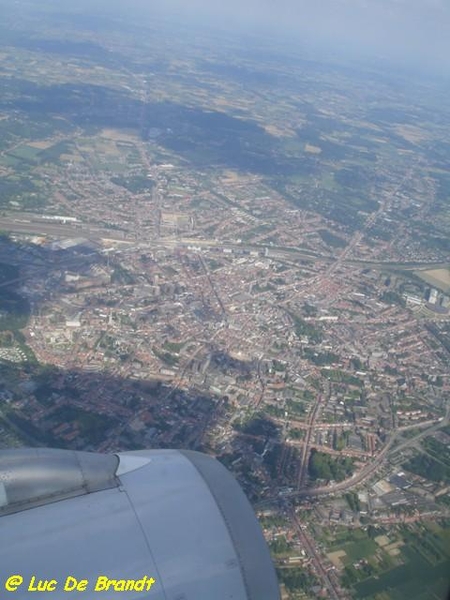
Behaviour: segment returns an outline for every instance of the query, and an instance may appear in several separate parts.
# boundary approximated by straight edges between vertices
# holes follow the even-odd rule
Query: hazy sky
[[[220,23],[238,24],[251,30],[266,27],[275,32],[298,34],[300,40],[324,41],[344,49],[349,49],[355,54],[368,52],[394,59],[399,59],[450,70],[450,0],[140,0],[163,10],[171,7],[193,18],[211,19]]]

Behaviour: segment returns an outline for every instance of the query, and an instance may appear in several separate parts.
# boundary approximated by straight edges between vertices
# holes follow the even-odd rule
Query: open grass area
[[[444,292],[450,292],[450,267],[448,268],[437,269],[422,271],[424,270],[419,270],[414,273],[428,284]]]
[[[351,597],[356,599],[373,600],[442,600],[448,590],[448,575],[450,571],[450,532],[446,523],[418,523],[401,526],[389,534],[385,541],[398,540],[396,545],[400,553],[394,558],[386,554],[390,545],[381,545],[377,542],[386,536],[377,536],[375,540],[369,539],[366,532],[351,532],[352,542],[344,532],[336,537],[332,548],[345,551],[346,555],[339,558],[344,566],[343,581],[351,590]],[[341,540],[345,543],[336,543]]]
[[[368,558],[376,552],[378,548],[377,544],[372,540],[367,539],[351,543],[345,544],[342,548],[346,553],[348,560],[342,559],[344,563],[350,562],[354,562],[360,560],[364,558]]]
[[[434,599],[433,597],[442,599],[445,595],[450,569],[450,563],[445,561],[433,566],[420,554],[411,547],[405,546],[402,552],[406,563],[376,577],[372,577],[354,585],[354,597],[364,599],[374,598],[381,593],[387,594],[388,600],[418,600],[424,598]]]

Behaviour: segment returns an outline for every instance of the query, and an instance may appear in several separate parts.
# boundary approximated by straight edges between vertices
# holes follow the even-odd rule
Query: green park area
[[[352,474],[353,470],[353,459],[349,457],[341,457],[335,458],[326,453],[318,451],[314,448],[311,451],[308,466],[308,471],[310,478],[314,480],[341,481]]]

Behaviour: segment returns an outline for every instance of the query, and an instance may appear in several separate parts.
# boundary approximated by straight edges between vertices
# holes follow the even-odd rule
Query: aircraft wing
[[[15,600],[42,598],[49,600],[110,600],[114,597],[127,600],[279,600],[279,586],[267,546],[251,506],[234,478],[218,461],[203,454],[189,451],[157,450],[130,452],[111,455],[48,449],[20,449],[0,452],[0,597]],[[39,594],[34,588],[41,586]]]

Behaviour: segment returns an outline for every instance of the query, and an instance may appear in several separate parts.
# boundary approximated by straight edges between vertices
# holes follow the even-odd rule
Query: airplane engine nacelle
[[[110,600],[114,598],[128,600],[279,600],[279,587],[269,551],[251,506],[234,478],[218,461],[200,453],[188,451],[160,450],[128,452],[111,455],[48,449],[20,449],[0,452],[0,596],[20,600],[31,597],[49,600]]]

